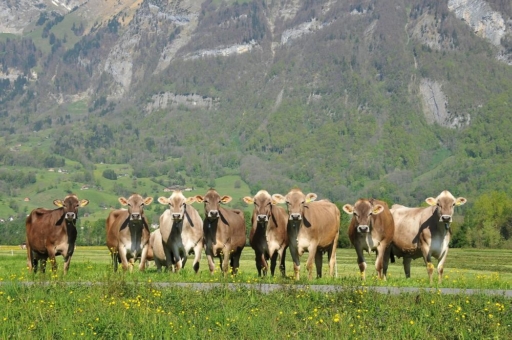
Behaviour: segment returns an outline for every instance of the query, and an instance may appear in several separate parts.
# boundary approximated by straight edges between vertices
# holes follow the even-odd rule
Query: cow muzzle
[[[440,222],[451,223],[452,221],[452,216],[450,215],[442,215],[440,219]]]
[[[65,219],[68,220],[74,220],[76,218],[76,214],[73,212],[67,212],[65,216]]]
[[[262,215],[257,215],[257,221],[260,222],[268,222],[268,216],[264,214]]]
[[[357,228],[357,232],[360,233],[367,233],[371,230],[370,229],[368,225],[359,225]]]
[[[179,213],[173,213],[172,216],[173,220],[180,220],[182,219],[182,215]]]
[[[208,213],[208,218],[213,218],[211,219],[217,218],[219,217],[219,213],[218,210],[210,210]]]
[[[299,213],[292,213],[289,215],[289,219],[292,220],[301,220],[302,218],[301,214]]]
[[[140,213],[133,213],[129,216],[131,216],[131,220],[141,220],[142,217]]]

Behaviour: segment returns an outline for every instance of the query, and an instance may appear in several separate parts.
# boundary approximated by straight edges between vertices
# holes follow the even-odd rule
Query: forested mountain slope
[[[0,128],[1,134],[0,163],[10,166],[47,167],[64,159],[78,162],[84,183],[93,182],[94,163],[129,163],[136,177],[166,176],[169,185],[179,182],[209,181],[227,174],[239,174],[254,192],[260,188],[285,194],[293,185],[343,203],[368,195],[413,206],[445,189],[468,198],[470,204],[477,197],[493,191],[511,193],[512,149],[512,4],[506,0],[396,0],[382,1],[360,0],[320,1],[124,0],[10,1],[0,3],[0,66]],[[3,180],[4,193],[13,189],[13,183]],[[35,138],[43,143],[27,143]]]

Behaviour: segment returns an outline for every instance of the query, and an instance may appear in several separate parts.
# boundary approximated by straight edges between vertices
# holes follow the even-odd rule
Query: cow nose
[[[76,216],[74,212],[70,212],[66,213],[66,214],[65,218],[69,220],[74,219],[75,219],[75,215]]]
[[[267,215],[258,215],[257,218],[259,222],[267,222],[268,220],[268,219]]]
[[[177,213],[173,213],[172,215],[173,219],[180,219],[181,218],[181,214]]]
[[[216,210],[210,210],[210,213],[209,211],[208,215],[210,218],[214,218],[218,217],[218,211]]]
[[[290,215],[290,219],[293,220],[300,220],[301,218],[301,214],[297,213],[291,213]]]
[[[367,225],[360,225],[357,227],[357,231],[360,233],[368,233],[369,231],[369,226]]]
[[[140,220],[141,218],[141,214],[139,213],[132,213],[131,215],[131,219],[134,220]]]
[[[442,215],[441,218],[442,221],[445,222],[451,222],[451,215]]]

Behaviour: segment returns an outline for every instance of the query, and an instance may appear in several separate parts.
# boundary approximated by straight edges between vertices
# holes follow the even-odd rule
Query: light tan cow
[[[244,216],[242,211],[237,209],[228,209],[221,206],[221,204],[228,204],[233,198],[229,196],[220,196],[215,189],[209,189],[204,196],[199,195],[195,196],[198,203],[204,203],[205,215],[203,226],[205,247],[205,251],[208,261],[210,272],[213,274],[215,267],[213,257],[218,256],[221,262],[221,269],[224,275],[228,274],[229,267],[231,267],[233,274],[237,274],[240,263],[240,256],[246,242],[246,233]]]
[[[391,253],[393,263],[393,255],[404,258],[403,262],[404,270],[406,277],[410,277],[410,266],[413,259],[423,257],[426,265],[431,285],[434,266],[431,259],[433,257],[438,260],[437,270],[439,283],[441,283],[444,265],[448,251],[449,242],[451,238],[450,225],[455,206],[459,206],[465,204],[467,200],[463,197],[455,198],[449,191],[445,190],[436,198],[429,197],[425,201],[431,206],[423,208],[419,207],[411,208],[396,204],[391,207],[391,212],[393,216],[395,224],[395,231]]]
[[[277,259],[279,256],[280,269],[282,276],[285,276],[285,252],[288,245],[287,229],[288,215],[284,208],[277,206],[277,202],[273,201],[271,195],[265,190],[261,190],[253,197],[246,196],[242,199],[248,204],[253,204],[254,208],[252,216],[252,226],[249,237],[250,246],[255,250],[255,259],[258,276],[267,274],[268,268],[267,260],[271,260],[270,270],[273,277],[274,275]]]
[[[151,204],[153,200],[152,196],[144,198],[138,194],[132,194],[128,199],[121,197],[118,199],[121,204],[129,209],[118,209],[111,211],[106,221],[107,246],[111,254],[114,271],[117,271],[118,263],[122,263],[123,269],[132,271],[135,260],[140,257],[140,261],[139,270],[143,271],[145,268],[150,233],[147,219],[144,214],[144,206]]]
[[[78,215],[78,208],[86,206],[89,202],[88,200],[79,200],[76,195],[71,194],[66,196],[64,200],[57,199],[52,202],[59,208],[51,210],[43,208],[38,208],[33,210],[26,219],[26,241],[27,259],[29,271],[37,272],[38,262],[41,259],[41,271],[45,272],[46,262],[49,257],[52,266],[52,271],[57,270],[56,256],[61,254],[64,258],[64,274],[68,271],[73,253],[74,253],[77,234],[76,223]]]
[[[392,242],[394,234],[394,224],[393,217],[386,203],[375,199],[358,199],[354,205],[345,204],[342,209],[348,214],[352,216],[348,230],[348,235],[350,240],[356,251],[358,263],[362,279],[365,280],[365,272],[367,267],[364,256],[364,251],[368,252],[373,251],[377,252],[375,267],[379,278],[386,280],[387,269],[388,267]]]
[[[169,207],[160,217],[160,231],[166,258],[167,260],[166,265],[169,270],[174,265],[177,271],[184,267],[187,260],[187,256],[192,252],[194,252],[193,270],[197,273],[199,269],[202,250],[203,248],[203,222],[197,210],[191,204],[197,201],[195,197],[186,198],[180,190],[175,190],[169,198],[163,197],[158,197],[158,202]]]
[[[336,263],[336,248],[339,235],[340,217],[340,212],[336,205],[327,200],[316,201],[317,195],[313,193],[304,194],[300,189],[293,189],[285,196],[276,193],[271,197],[278,203],[286,203],[289,217],[287,228],[289,249],[294,263],[295,278],[298,280],[300,276],[300,257],[306,251],[310,252],[308,258],[306,265],[309,279],[312,280],[312,275],[313,259],[315,262],[317,273],[317,277],[322,277],[322,253],[327,252],[328,256],[330,276],[333,276]]]
[[[153,260],[157,269],[157,273],[161,271],[162,266],[166,267],[166,258],[163,246],[162,237],[159,229],[155,229],[150,235],[148,250],[147,257],[147,261]]]

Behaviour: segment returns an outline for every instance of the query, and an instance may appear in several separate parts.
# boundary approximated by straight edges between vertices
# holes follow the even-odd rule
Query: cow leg
[[[119,258],[120,258],[123,270],[126,271],[130,268],[130,272],[132,268],[129,263],[127,257],[127,252],[125,247],[123,246],[118,247],[120,248],[118,254]]]
[[[268,272],[269,267],[268,262],[269,258],[265,252],[263,252],[261,257],[262,263],[263,275],[266,276]]]
[[[139,271],[144,271],[145,269],[145,265],[147,256],[148,248],[148,244],[147,244],[143,247],[142,251],[141,258],[140,258]]]
[[[333,242],[332,246],[328,250],[329,271],[330,276],[334,278],[334,274],[335,274],[337,278],[337,269],[336,250],[338,241],[338,237],[336,237]]]
[[[271,257],[270,258],[270,263],[271,263],[270,267],[271,275],[274,276],[275,270],[277,263],[277,259],[279,255],[277,251],[274,251]]]
[[[355,249],[356,249],[357,259],[358,266],[360,270],[361,279],[365,282],[366,276],[365,274],[366,272],[367,265],[365,261],[364,254],[363,250],[361,246],[356,246]]]
[[[439,260],[437,268],[438,276],[438,283],[441,284],[444,270],[444,263],[445,263],[448,251],[448,247],[446,247],[446,249],[439,259]]]
[[[279,267],[282,277],[286,277],[285,263],[286,247],[284,247],[279,251],[279,255],[280,263]]]
[[[315,260],[315,265],[317,273],[317,278],[321,278],[322,276],[322,253],[320,250],[316,250],[313,254],[314,254]],[[309,279],[313,278],[312,277],[312,268],[307,270],[309,271]]]
[[[261,277],[262,267],[262,258],[263,254],[260,252],[255,250],[255,263],[258,274],[258,277]]]
[[[240,258],[242,250],[243,249],[239,248],[232,254],[232,260],[233,274],[237,275],[240,264]]]
[[[202,244],[197,244],[194,249],[194,256],[195,254],[193,265],[194,272],[197,273],[199,269],[201,256],[202,250]]]
[[[64,258],[65,260],[63,270],[64,270],[64,274],[67,274],[68,270],[70,266],[71,258],[73,256],[68,256]]]
[[[382,278],[383,280],[387,280],[387,273],[390,257],[391,250],[391,246],[388,245],[388,246],[383,249],[382,264]]]
[[[34,258],[29,242],[26,243],[27,257],[27,265],[29,272],[35,272],[36,268],[34,271]]]
[[[412,258],[410,257],[404,257],[403,262],[404,271],[405,275],[406,278],[410,278],[410,271]]]

